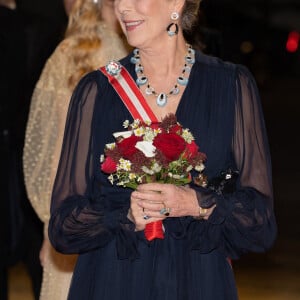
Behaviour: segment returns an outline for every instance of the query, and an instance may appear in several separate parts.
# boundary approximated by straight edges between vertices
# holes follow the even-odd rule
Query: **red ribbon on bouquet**
[[[157,238],[160,239],[164,239],[163,223],[160,219],[159,221],[157,221],[146,224],[144,231],[145,236],[148,241],[151,241]]]

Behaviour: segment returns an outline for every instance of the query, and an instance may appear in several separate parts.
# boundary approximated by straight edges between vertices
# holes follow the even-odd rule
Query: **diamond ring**
[[[171,211],[171,210],[172,209],[168,208],[165,207],[161,209],[160,212],[161,215],[169,216]]]

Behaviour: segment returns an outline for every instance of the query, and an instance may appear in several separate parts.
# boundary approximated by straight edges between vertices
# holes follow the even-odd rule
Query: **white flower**
[[[110,144],[106,144],[106,148],[111,150],[115,148],[116,147],[116,143],[108,143]]]
[[[182,175],[174,174],[173,173],[172,178],[177,179],[178,179],[178,180],[183,178],[185,176]]]
[[[161,128],[156,128],[158,129],[154,129],[155,136],[162,132]]]
[[[186,169],[187,172],[190,172],[193,168],[192,164],[191,166],[190,164]]]
[[[121,132],[117,132],[113,133],[113,136],[117,139],[118,137],[127,138],[131,136],[132,135],[132,131],[125,131]]]
[[[140,141],[136,143],[135,147],[142,152],[147,157],[153,157],[155,156],[155,152],[156,148],[152,143],[153,142],[145,141]]]
[[[203,171],[205,167],[204,164],[200,164],[200,165],[195,166],[195,170],[199,172],[202,172]]]
[[[157,131],[152,129],[152,128],[147,127],[145,130],[143,139],[145,140],[143,141],[147,141],[152,142],[157,135],[158,133]]]
[[[123,123],[123,127],[126,128],[128,128],[129,124],[130,124],[129,121],[130,120],[125,120]]]
[[[144,182],[143,181],[143,177],[141,176],[137,178],[137,182],[140,183]]]
[[[100,163],[103,163],[105,159],[105,157],[102,153],[100,156]]]
[[[114,178],[113,174],[112,174],[108,176],[108,179],[112,185],[114,182]]]
[[[161,171],[162,167],[163,166],[159,165],[156,161],[152,166],[151,168],[155,173],[159,173]]]
[[[145,174],[153,175],[154,173],[154,171],[145,166],[142,166],[141,168],[143,172],[147,173]]]
[[[143,135],[145,131],[144,127],[139,127],[135,129],[134,132],[135,136],[142,136]]]
[[[191,143],[194,139],[194,138],[191,132],[187,129],[183,129],[182,133],[182,137],[187,143]]]
[[[135,119],[133,123],[131,125],[133,129],[138,128],[141,122],[139,119]]]
[[[130,181],[131,180],[134,180],[136,178],[136,174],[134,173],[129,173],[128,177]]]
[[[130,171],[131,169],[131,162],[128,160],[126,160],[122,158],[119,161],[118,165],[117,163],[117,168],[118,172],[119,170]]]

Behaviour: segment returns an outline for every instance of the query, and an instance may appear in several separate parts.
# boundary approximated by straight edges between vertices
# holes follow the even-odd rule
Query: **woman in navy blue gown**
[[[133,117],[103,73],[98,70],[84,76],[74,91],[69,110],[60,162],[53,192],[49,230],[50,239],[55,248],[64,253],[79,253],[79,258],[75,269],[68,299],[135,300],[224,300],[233,300],[238,298],[231,262],[247,252],[263,252],[272,246],[276,235],[276,227],[273,209],[271,166],[267,138],[258,91],[252,76],[245,67],[228,63],[193,50],[186,43],[183,33],[191,29],[200,0],[115,0],[115,10],[128,41],[136,50],[120,62],[136,81],[148,105],[158,120],[170,113],[175,113],[178,121],[192,132],[202,152],[206,152],[205,174],[210,182],[206,188],[192,184],[182,187],[166,184],[151,183],[140,185],[136,191],[111,184],[100,168],[100,158],[106,144],[112,141],[112,133],[124,130],[122,125],[125,120],[133,121]],[[164,239],[155,239],[150,242],[145,238],[144,231],[146,224],[163,219]],[[169,215],[161,213],[163,206],[168,207]]]

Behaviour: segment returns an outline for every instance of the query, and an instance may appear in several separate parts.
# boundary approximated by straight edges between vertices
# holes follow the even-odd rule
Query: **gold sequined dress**
[[[68,80],[76,68],[75,62],[70,57],[72,54],[72,49],[76,42],[76,37],[69,37],[62,41],[48,60],[33,93],[27,126],[24,150],[23,155],[23,163],[25,183],[28,196],[32,205],[40,218],[44,223],[44,230],[46,239],[48,239],[48,223],[50,216],[50,205],[51,195],[59,159],[63,137],[66,116],[72,92],[68,86]],[[48,241],[46,245],[46,256],[44,264],[43,279],[40,300],[66,300],[74,266],[77,258],[75,255],[63,255],[54,250]],[[127,51],[120,37],[110,30],[103,24],[99,29],[99,35],[101,39],[101,45],[99,49],[92,59],[95,69],[105,64],[109,59],[118,59],[126,55]]]

